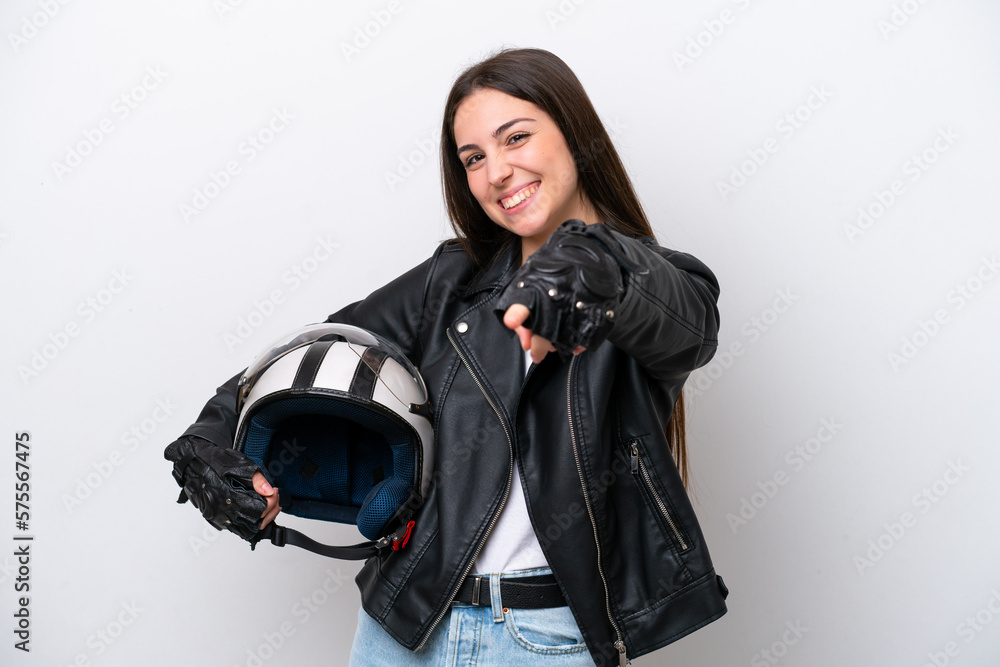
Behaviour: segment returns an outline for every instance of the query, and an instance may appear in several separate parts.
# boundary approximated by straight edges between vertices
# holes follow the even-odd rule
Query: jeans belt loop
[[[502,603],[500,587],[501,578],[499,573],[492,573],[489,578],[490,586],[491,605],[495,623],[499,623],[504,621],[504,614],[502,610]]]

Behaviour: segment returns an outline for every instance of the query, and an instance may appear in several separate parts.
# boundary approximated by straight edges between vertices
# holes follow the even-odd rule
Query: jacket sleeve
[[[374,332],[395,343],[413,364],[419,365],[422,348],[419,337],[422,329],[423,307],[430,276],[445,244],[441,244],[432,257],[361,300],[347,306],[328,317],[325,322],[349,324]],[[208,440],[221,447],[231,447],[235,441],[238,416],[236,410],[238,383],[243,370],[218,388],[216,394],[208,401],[197,419],[181,436],[196,436]]]
[[[648,239],[633,239],[619,234],[618,237],[628,256],[644,270],[627,275],[625,297],[615,313],[614,324],[607,339],[641,363],[654,379],[662,381],[682,378],[711,359],[718,346],[719,314],[717,304],[720,289],[715,275],[705,264],[688,254],[656,246]]]

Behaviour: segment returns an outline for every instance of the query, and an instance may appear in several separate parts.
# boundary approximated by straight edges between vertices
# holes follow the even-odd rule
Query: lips
[[[517,206],[534,195],[538,189],[540,183],[536,182],[521,189],[509,196],[498,200],[500,205],[507,211]]]

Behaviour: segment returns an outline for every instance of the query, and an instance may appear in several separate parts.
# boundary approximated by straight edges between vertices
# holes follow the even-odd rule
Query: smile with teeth
[[[519,191],[510,197],[500,200],[500,205],[506,210],[516,206],[533,195],[538,189],[538,184],[534,184]]]

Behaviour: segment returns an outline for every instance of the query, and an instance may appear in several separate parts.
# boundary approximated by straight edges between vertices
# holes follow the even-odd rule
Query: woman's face
[[[470,95],[456,109],[454,130],[459,159],[465,167],[470,190],[492,221],[522,237],[522,258],[526,258],[545,242],[554,229],[567,219],[576,218],[588,223],[598,222],[593,208],[579,189],[576,165],[562,134],[550,116],[534,104],[487,87]]]

